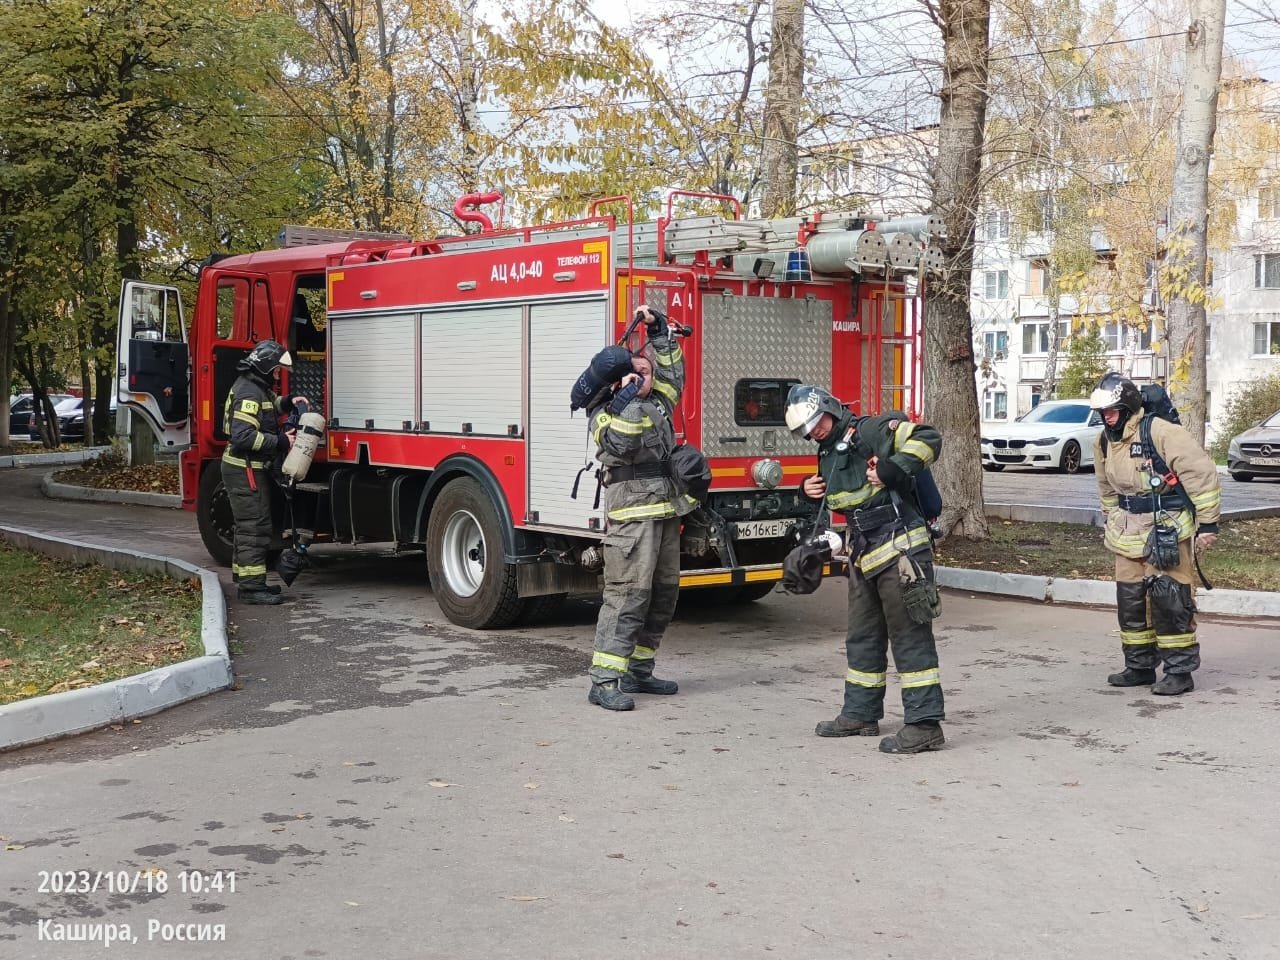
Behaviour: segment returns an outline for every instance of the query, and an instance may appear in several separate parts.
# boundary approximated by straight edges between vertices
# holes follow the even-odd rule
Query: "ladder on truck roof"
[[[810,278],[812,274],[839,276],[869,273],[887,278],[940,270],[945,258],[933,240],[942,234],[943,220],[934,215],[919,215],[876,223],[857,213],[832,211],[777,219],[742,219],[740,203],[732,197],[674,190],[667,199],[667,216],[651,222],[633,222],[631,198],[623,196],[603,198],[592,203],[588,218],[544,225],[495,231],[488,217],[470,208],[502,200],[500,194],[473,194],[459,199],[454,211],[465,220],[482,224],[481,234],[444,237],[371,254],[376,259],[443,253],[504,249],[549,242],[611,237],[614,267],[660,267],[690,258],[710,271],[745,277],[771,277],[780,259],[784,259],[784,279]],[[297,244],[337,238],[408,239],[357,231],[324,231],[313,228],[287,228],[281,240]],[[709,215],[671,216],[677,196],[733,205],[734,216]],[[623,222],[600,212],[604,205],[624,202],[628,218]]]
[[[707,215],[617,225],[610,231],[602,220],[508,232],[441,239],[443,249],[451,252],[509,248],[534,243],[611,236],[615,266],[659,266],[660,230],[663,252],[671,263],[682,257],[705,255],[711,259],[733,258],[727,272],[752,277],[760,255],[774,254],[781,257],[798,250],[807,251],[812,271],[839,276],[868,269],[900,274],[937,271],[944,264],[941,252],[933,242],[941,233],[941,219],[927,214],[878,224],[848,212],[826,212],[809,217],[765,219],[736,219]]]

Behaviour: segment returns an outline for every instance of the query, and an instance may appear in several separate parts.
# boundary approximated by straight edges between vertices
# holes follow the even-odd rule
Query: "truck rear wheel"
[[[523,607],[517,592],[515,567],[504,562],[501,524],[497,510],[479,483],[466,477],[450,481],[440,494],[431,511],[427,529],[427,561],[433,592],[442,610],[452,623],[473,629],[485,629],[509,626],[521,615]]]
[[[198,527],[204,545],[215,562],[222,566],[230,566],[233,558],[234,519],[229,499],[222,481],[220,461],[213,461],[207,465],[202,474],[198,488],[196,510]]]

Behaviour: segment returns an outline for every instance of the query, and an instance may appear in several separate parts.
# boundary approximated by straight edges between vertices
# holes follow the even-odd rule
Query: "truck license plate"
[[[794,521],[792,520],[780,519],[767,521],[757,520],[736,522],[737,538],[741,540],[775,538],[784,536]]]

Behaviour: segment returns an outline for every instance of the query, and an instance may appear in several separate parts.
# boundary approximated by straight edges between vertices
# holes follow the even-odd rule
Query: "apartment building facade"
[[[1068,338],[1086,322],[1098,329],[1109,365],[1141,383],[1165,381],[1168,371],[1163,342],[1163,310],[1157,293],[1149,288],[1144,295],[1145,324],[1126,324],[1109,319],[1105,299],[1052,294],[1049,261],[1052,221],[1052,192],[1045,192],[1034,231],[1017,222],[1015,211],[991,201],[978,211],[972,283],[972,310],[977,388],[983,421],[1015,420],[1040,401],[1056,338],[1056,374],[1059,379],[1068,361]],[[1274,179],[1261,176],[1260,186],[1236,191],[1233,232],[1227,247],[1210,251],[1212,274],[1207,346],[1208,432],[1221,420],[1232,392],[1239,384],[1280,370],[1280,162]],[[801,204],[864,210],[871,217],[897,217],[928,211],[928,161],[933,131],[927,127],[907,135],[872,138],[838,150],[815,151],[802,166]],[[1105,238],[1095,231],[1091,243],[1100,262],[1112,255]]]

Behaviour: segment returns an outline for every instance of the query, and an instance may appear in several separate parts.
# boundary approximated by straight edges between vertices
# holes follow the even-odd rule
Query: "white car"
[[[1100,413],[1091,409],[1085,399],[1044,401],[1014,422],[982,424],[981,451],[983,469],[996,472],[1010,465],[1044,467],[1067,473],[1076,473],[1083,467],[1092,465],[1094,441],[1103,428],[1103,421]]]

